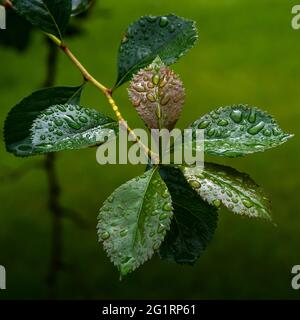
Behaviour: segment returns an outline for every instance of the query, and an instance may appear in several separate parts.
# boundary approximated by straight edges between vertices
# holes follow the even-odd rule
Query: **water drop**
[[[102,232],[100,236],[102,240],[107,240],[110,236],[109,232],[105,231],[103,232]]]
[[[128,231],[128,230],[125,229],[121,231],[120,234],[121,237],[125,237],[127,235]]]
[[[243,205],[248,208],[251,208],[253,205],[253,203],[248,200],[246,200],[246,199],[242,201]]]
[[[170,100],[170,96],[167,94],[165,94],[161,99],[160,101],[161,105],[165,106],[166,105],[167,105]]]
[[[154,23],[157,19],[157,17],[155,16],[148,16],[146,17],[147,21],[148,21],[152,23]]]
[[[231,197],[232,196],[232,192],[230,190],[226,190],[226,192],[227,196]]]
[[[256,120],[256,110],[252,108],[249,114],[248,120],[250,123],[254,123]]]
[[[162,224],[160,224],[157,231],[159,233],[163,233],[165,230],[165,226]]]
[[[170,33],[172,33],[176,30],[175,26],[171,24],[169,27],[169,29],[168,29]]]
[[[158,250],[160,246],[160,244],[159,243],[155,243],[153,246],[154,251],[155,250]]]
[[[215,207],[218,208],[221,206],[221,201],[218,199],[214,199],[216,200],[212,200],[214,201],[212,202]]]
[[[159,24],[161,27],[164,27],[168,25],[169,21],[167,17],[162,16],[160,19]]]
[[[160,211],[155,210],[153,211],[152,211],[151,215],[154,216],[156,216],[159,212]]]
[[[164,190],[163,194],[162,195],[163,198],[168,198],[169,197],[169,193],[168,190]]]
[[[220,126],[227,126],[228,125],[228,121],[226,119],[223,119],[219,120],[217,124]]]
[[[147,95],[147,99],[151,102],[155,102],[156,100],[153,94],[149,93]]]
[[[242,119],[242,113],[241,111],[237,109],[238,110],[233,110],[230,115],[231,119],[236,123],[240,123]]]
[[[28,145],[19,145],[17,148],[18,150],[23,151],[31,151],[32,150],[32,146]]]
[[[210,123],[209,121],[205,120],[201,122],[200,122],[198,126],[198,129],[204,129],[208,127]]]
[[[260,122],[254,126],[248,129],[247,132],[252,135],[256,135],[257,134],[264,128],[265,124],[262,120],[261,122]]]
[[[193,188],[198,189],[201,187],[201,183],[200,185],[199,181],[195,180],[191,180],[190,182],[189,180],[189,183]]]
[[[281,134],[281,131],[277,128],[275,127],[272,129],[274,136],[277,136]]]
[[[168,214],[164,213],[159,216],[159,220],[163,220],[168,218],[170,216]]]
[[[263,134],[268,137],[271,136],[272,133],[271,132],[269,129],[265,129],[264,131],[263,129]]]
[[[70,128],[77,130],[81,129],[81,125],[74,120],[71,116],[67,116],[69,117],[65,117],[64,119]]]
[[[214,135],[215,131],[215,130],[216,129],[212,128],[208,130],[207,134],[210,138],[211,137]]]
[[[152,82],[148,82],[147,85],[148,88],[150,89],[154,88],[154,84]]]
[[[56,129],[55,134],[59,136],[63,136],[63,132],[59,130],[57,130]]]
[[[46,136],[45,135],[41,135],[40,138],[41,140],[45,140],[46,138]]]
[[[173,209],[171,204],[168,202],[166,202],[163,206],[163,210],[168,211],[172,211],[172,209]]]
[[[167,84],[167,80],[164,78],[162,78],[159,84],[160,89],[161,88],[163,87]]]
[[[57,126],[61,126],[63,123],[64,122],[60,119],[54,119],[54,124]]]
[[[86,117],[80,116],[79,117],[79,121],[83,123],[89,122],[88,121],[88,119]]]
[[[145,25],[146,25],[144,20],[142,18],[141,20],[140,18],[139,23],[141,27],[145,27]]]
[[[159,83],[160,79],[159,75],[155,75],[152,77],[152,81],[154,85],[157,85]]]
[[[60,111],[65,112],[66,110],[66,108],[62,105],[58,105],[57,107]]]

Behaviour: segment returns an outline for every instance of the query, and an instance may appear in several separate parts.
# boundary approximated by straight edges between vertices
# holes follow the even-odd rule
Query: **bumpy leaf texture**
[[[116,136],[118,129],[118,123],[100,112],[93,109],[80,107],[80,106],[72,104],[51,106],[47,109],[36,118],[31,129],[31,139],[32,153],[45,153],[70,149],[70,150],[89,147],[90,146],[99,145]]]
[[[198,129],[204,129],[204,139],[205,153],[218,156],[234,157],[243,156],[252,153],[266,150],[280,145],[287,141],[292,135],[284,133],[272,117],[265,112],[255,107],[250,107],[246,105],[234,105],[220,108],[211,112],[197,120],[191,125],[191,128]]]
[[[31,24],[37,27],[43,31],[51,34],[61,39],[64,33],[71,15],[72,7],[72,2],[69,0],[14,0],[13,5],[14,9],[22,16],[26,18]]]
[[[166,16],[146,16],[141,18],[129,26],[123,38],[119,49],[118,62],[118,77],[115,87],[119,86],[125,82],[131,79],[132,75],[151,63],[158,55],[166,65],[170,65],[174,63],[192,47],[197,39],[197,32],[194,21],[189,20],[173,15]]]
[[[204,169],[200,171],[197,167],[193,167],[181,166],[180,169],[190,185],[204,200],[218,208],[223,204],[223,205],[236,214],[245,215],[249,217],[260,218],[271,220],[271,209],[270,202],[261,189],[247,174],[238,172],[238,171],[229,167],[210,163],[205,163]]]
[[[79,107],[80,98],[83,86],[77,87],[56,87],[44,89],[35,92],[21,101],[14,107],[10,111],[5,122],[4,131],[4,135],[7,151],[19,156],[29,156],[41,153],[71,149],[77,149],[100,144],[115,136],[118,132],[118,123],[108,117],[97,111],[92,109]]]
[[[218,215],[215,207],[202,200],[198,193],[188,184],[181,171],[177,168],[170,166],[163,166],[160,170],[161,175],[167,186],[171,194],[174,211],[174,216],[171,223],[170,231],[168,231],[165,239],[160,248],[159,253],[161,258],[173,262],[192,265],[200,257],[211,240],[213,236],[217,226]]]
[[[98,228],[99,240],[101,241],[111,260],[119,269],[121,276],[123,276],[134,270],[151,257],[161,244],[170,225],[172,214],[172,208],[171,197],[165,184],[159,174],[157,168],[153,168],[144,174],[125,183],[115,190],[109,198],[105,201],[103,206],[100,210]]]
[[[128,90],[130,99],[139,114],[146,124],[151,129],[159,129],[166,128],[172,130],[180,116],[185,97],[183,85],[178,76],[171,70],[164,65],[158,56],[149,66],[144,69],[142,69],[133,77]]]

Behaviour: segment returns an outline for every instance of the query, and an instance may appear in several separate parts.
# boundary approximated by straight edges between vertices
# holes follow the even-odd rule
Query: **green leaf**
[[[136,269],[153,255],[154,251],[158,249],[165,236],[166,230],[168,230],[170,225],[172,214],[172,210],[171,197],[165,184],[161,178],[156,167],[131,180],[122,185],[114,191],[110,197],[105,201],[103,206],[100,210],[98,228],[99,240],[103,241],[103,245],[111,260],[119,269],[121,277]]]
[[[34,154],[65,150],[70,149],[70,150],[89,147],[90,146],[99,145],[116,136],[118,129],[118,123],[100,112],[89,108],[83,108],[77,105],[69,104],[63,105],[56,105],[48,108],[36,118],[31,129],[32,153]]]
[[[118,62],[118,76],[115,88],[131,79],[132,75],[142,68],[149,65],[158,55],[166,65],[170,65],[174,63],[190,49],[194,44],[197,38],[197,32],[194,21],[189,20],[172,15],[166,16],[146,16],[141,18],[129,26],[123,38],[119,49]]]
[[[71,0],[14,0],[13,5],[16,10],[19,14],[23,16],[33,25],[45,32],[56,36],[61,39],[63,35],[69,20],[71,14],[72,6]]]
[[[158,56],[149,66],[144,69],[141,69],[133,78],[128,89],[129,97],[137,111],[146,124],[151,129],[160,129],[165,128],[172,130],[180,116],[185,97],[183,85],[178,76],[171,70],[165,66]]]
[[[93,0],[72,0],[72,16],[74,16],[80,14],[85,11],[88,10],[91,5]]]
[[[294,135],[284,133],[279,127],[273,118],[265,112],[253,107],[249,107],[246,105],[235,105],[221,108],[215,110],[195,121],[190,127],[194,129],[204,129],[204,141],[205,153],[211,155],[231,157],[237,157],[256,152],[260,152],[281,145]]]
[[[204,202],[201,198],[189,185],[186,181],[181,171],[177,168],[170,166],[163,166],[160,171],[162,178],[166,183],[171,194],[174,211],[174,216],[172,220],[171,227],[167,234],[165,239],[161,246],[159,251],[161,258],[173,262],[184,264],[194,264],[203,252],[212,238],[217,226],[218,217],[216,208]]]
[[[205,163],[204,169],[200,171],[197,167],[193,167],[181,166],[180,168],[191,187],[205,200],[209,203],[219,208],[222,204],[234,213],[251,217],[260,218],[271,220],[270,212],[271,212],[270,202],[263,193],[259,186],[245,173],[241,173],[236,170],[229,167],[210,163]]]
[[[9,112],[4,125],[4,135],[6,147],[8,152],[11,152],[18,156],[26,156],[32,154],[32,148],[30,136],[31,136],[31,130],[34,120],[43,112],[48,108],[53,105],[70,103],[75,104],[79,104],[81,94],[83,86],[77,87],[55,87],[38,90],[22,100],[15,106]]]

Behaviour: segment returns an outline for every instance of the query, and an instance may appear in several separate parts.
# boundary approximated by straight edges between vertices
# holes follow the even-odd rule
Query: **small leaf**
[[[158,55],[166,65],[170,65],[174,63],[190,49],[194,44],[197,38],[197,31],[195,26],[195,22],[178,17],[174,15],[168,15],[166,16],[146,16],[141,18],[129,26],[126,33],[123,38],[119,49],[118,62],[118,78],[115,87],[117,87],[131,79],[132,75],[151,63]]]
[[[72,0],[72,16],[74,16],[80,14],[85,11],[88,10],[91,5],[93,1],[94,0]]]
[[[246,105],[236,105],[220,108],[215,110],[195,121],[190,127],[194,129],[204,129],[204,140],[205,152],[211,155],[231,157],[237,157],[256,152],[264,151],[270,148],[276,147],[282,144],[294,135],[285,134],[279,127],[272,117],[265,112],[253,107],[249,107]]]
[[[246,215],[250,217],[261,218],[271,220],[271,209],[269,200],[265,196],[259,187],[247,174],[241,173],[229,167],[210,163],[205,163],[204,169],[200,171],[195,167],[181,167],[181,170],[191,187],[205,200],[210,204],[215,205],[218,209],[222,204],[233,212],[242,215]]]
[[[25,17],[30,23],[45,32],[56,36],[61,39],[63,35],[69,20],[71,14],[72,6],[71,0],[14,0],[13,5],[16,10],[20,15]]]
[[[34,120],[43,112],[48,108],[53,105],[70,103],[77,104],[79,103],[80,98],[83,86],[77,87],[55,87],[38,90],[22,100],[15,106],[10,111],[6,119],[4,129],[4,137],[7,151],[13,153],[18,156],[26,156],[31,154],[32,150],[31,142],[30,138],[31,134],[31,130]]]
[[[100,210],[98,228],[99,240],[103,241],[103,245],[111,260],[119,269],[121,276],[123,276],[134,270],[150,258],[159,247],[164,238],[166,232],[169,228],[172,215],[172,210],[171,197],[165,184],[162,180],[157,169],[155,167],[142,175],[127,182],[114,191],[110,197],[105,202],[103,206]]]
[[[128,89],[129,97],[137,111],[146,124],[151,129],[159,129],[166,128],[172,130],[180,116],[180,115],[184,101],[184,90],[182,82],[175,73],[164,65],[158,56],[149,66],[144,69],[141,69],[133,78]]]
[[[110,118],[95,110],[87,108],[83,108],[79,106],[70,104],[63,105],[56,105],[48,108],[35,119],[31,130],[32,154],[44,153],[63,150],[85,148],[90,146],[102,144],[107,141],[107,139],[113,138],[118,131],[118,123]]]
[[[163,166],[160,171],[162,178],[166,183],[171,194],[174,208],[174,216],[172,220],[171,227],[167,234],[165,239],[160,248],[159,255],[165,260],[182,264],[194,264],[201,255],[211,240],[216,229],[218,217],[216,208],[211,206],[202,200],[200,196],[189,186],[180,170],[171,166]]]

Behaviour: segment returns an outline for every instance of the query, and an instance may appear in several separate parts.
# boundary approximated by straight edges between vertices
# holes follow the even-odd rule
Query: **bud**
[[[143,120],[150,129],[160,129],[165,128],[170,130],[173,129],[180,116],[185,97],[183,85],[180,79],[173,71],[166,67],[158,56],[149,66],[144,69],[142,69],[133,77],[128,90],[130,99],[139,114]]]

